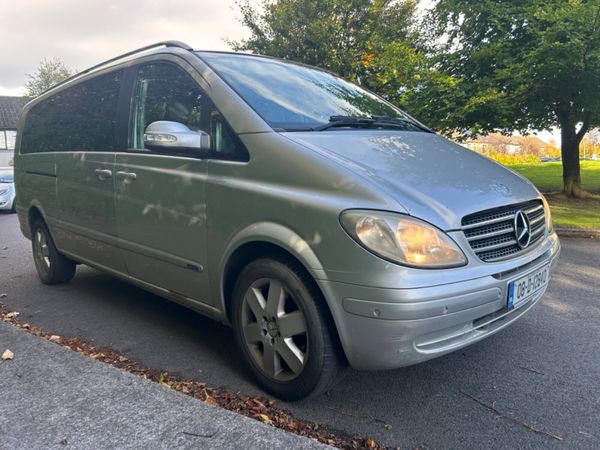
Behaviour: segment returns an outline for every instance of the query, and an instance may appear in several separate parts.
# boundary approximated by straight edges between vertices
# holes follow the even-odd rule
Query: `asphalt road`
[[[292,411],[297,417],[313,421],[342,432],[372,437],[389,446],[411,448],[421,445],[430,448],[580,448],[600,448],[600,240],[564,238],[562,257],[547,293],[538,306],[511,327],[471,347],[417,366],[390,371],[372,373],[351,371],[342,383],[329,394],[312,400],[280,405]],[[184,308],[90,268],[80,266],[73,281],[65,285],[45,286],[38,281],[31,256],[30,244],[19,232],[16,215],[0,214],[0,292],[8,295],[1,301],[21,314],[21,319],[42,327],[45,331],[64,336],[78,336],[102,346],[108,346],[145,365],[245,393],[262,393],[253,384],[237,353],[230,330]],[[494,407],[506,417],[500,417],[472,398]],[[530,430],[527,426],[561,437],[562,441]]]

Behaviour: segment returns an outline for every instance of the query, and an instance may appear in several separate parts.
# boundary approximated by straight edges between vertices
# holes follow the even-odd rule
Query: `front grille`
[[[462,220],[462,229],[471,247],[479,258],[486,262],[493,262],[515,256],[519,253],[534,246],[541,241],[545,233],[545,221],[543,204],[541,200],[533,200],[528,202],[497,208],[476,213],[466,216]],[[524,249],[518,245],[514,228],[515,216],[518,210],[523,210],[530,222],[531,239],[528,246]]]

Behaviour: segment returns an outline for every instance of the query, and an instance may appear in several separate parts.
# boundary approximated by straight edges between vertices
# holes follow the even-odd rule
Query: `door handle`
[[[137,174],[132,172],[124,171],[120,171],[116,172],[116,177],[123,180],[127,183],[133,181],[137,178]]]
[[[102,181],[108,178],[111,178],[112,176],[112,171],[108,169],[96,169],[94,170],[95,174],[99,177],[97,178]]]

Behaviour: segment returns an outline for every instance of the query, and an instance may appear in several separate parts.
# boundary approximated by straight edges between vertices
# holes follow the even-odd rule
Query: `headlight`
[[[423,221],[404,215],[378,211],[358,210],[349,210],[343,212],[340,217],[341,224],[348,233],[359,243],[369,251],[387,260],[404,265],[422,268],[446,268],[464,265],[467,261],[465,255],[454,241],[441,230]]]
[[[5,188],[0,188],[0,195],[2,195],[8,192],[9,191],[9,187],[3,187]]]
[[[549,233],[553,231],[553,226],[550,207],[546,199],[542,196],[543,203],[544,207],[545,221],[546,229]]]

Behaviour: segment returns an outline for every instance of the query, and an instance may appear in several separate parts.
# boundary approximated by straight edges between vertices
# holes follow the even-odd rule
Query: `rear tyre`
[[[327,390],[334,384],[343,368],[335,343],[332,324],[320,292],[312,279],[300,268],[288,262],[271,259],[260,259],[249,264],[239,275],[233,292],[232,321],[237,343],[245,361],[260,385],[269,393],[283,400],[296,400],[309,396],[315,396]]]
[[[55,246],[48,229],[46,225],[42,219],[36,219],[32,225],[32,248],[35,265],[40,280],[45,284],[56,284],[68,282],[73,278],[76,268],[76,263],[59,253]]]

